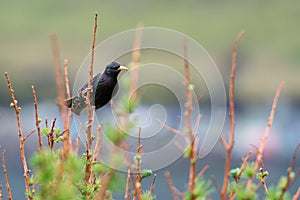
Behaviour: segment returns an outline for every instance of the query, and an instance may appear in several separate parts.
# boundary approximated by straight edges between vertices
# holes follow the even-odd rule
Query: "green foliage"
[[[196,182],[194,191],[191,193],[192,192],[187,192],[185,195],[185,199],[188,200],[196,199],[197,200],[206,200],[207,198],[214,190],[212,186],[210,181],[204,180],[201,178]]]
[[[150,191],[144,191],[142,195],[142,200],[156,200],[156,199],[155,195],[151,194]]]
[[[247,176],[245,177],[251,178],[255,173],[255,167],[254,169],[255,163],[253,162],[249,162],[251,163],[247,163],[247,164],[244,171],[246,173],[243,173]]]
[[[35,195],[35,199],[51,200],[54,199],[79,199],[78,192],[78,188],[75,186],[81,184],[83,164],[82,160],[77,158],[75,155],[69,155],[63,162],[58,154],[52,151],[42,151],[37,153],[32,157],[31,162],[32,165],[35,169],[35,171],[32,182],[38,186],[38,188]]]
[[[145,170],[142,170],[141,177],[144,178],[151,176],[153,174],[152,170],[147,169],[143,169]]]
[[[231,170],[230,171],[231,176],[235,179],[237,178],[239,173],[240,173],[240,168],[236,168]]]

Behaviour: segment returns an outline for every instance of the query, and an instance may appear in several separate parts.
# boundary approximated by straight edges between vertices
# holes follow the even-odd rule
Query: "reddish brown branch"
[[[127,172],[127,177],[126,186],[124,200],[130,200],[131,199],[130,190],[130,179],[131,175],[130,170],[129,168]]]
[[[0,200],[4,199],[3,198],[3,196],[2,185],[0,185]]]
[[[247,164],[248,160],[250,157],[252,153],[250,150],[247,155],[243,160],[243,162],[239,172],[235,180],[236,182],[237,183],[238,183],[245,168]]]
[[[169,171],[165,172],[165,177],[169,188],[171,193],[172,197],[173,200],[178,200],[178,198],[175,191],[176,189],[173,184],[172,181],[171,177],[169,172],[167,172]]]
[[[87,161],[85,173],[85,180],[87,185],[91,174],[91,167],[90,160],[88,154],[90,153],[92,146],[92,140],[93,142],[92,133],[93,116],[92,109],[90,100],[91,95],[91,91],[93,90],[92,82],[93,76],[94,58],[95,50],[96,37],[98,20],[98,13],[95,13],[94,26],[92,43],[91,52],[91,57],[89,74],[89,78],[87,94],[86,103],[87,103],[88,123],[86,131],[87,137]]]
[[[184,60],[185,80],[186,102],[185,104],[186,108],[185,113],[186,123],[185,128],[189,136],[190,140],[190,153],[189,157],[190,161],[189,178],[189,191],[192,195],[191,199],[194,200],[195,198],[193,194],[193,193],[195,186],[196,161],[197,159],[196,153],[195,134],[192,130],[191,119],[191,114],[193,105],[192,102],[192,90],[190,72],[189,64],[188,59],[188,51],[187,40],[185,40],[184,43]]]
[[[242,30],[238,35],[235,41],[232,53],[232,61],[230,78],[229,89],[229,107],[230,123],[230,132],[229,143],[225,142],[224,138],[223,144],[226,150],[226,155],[224,172],[223,185],[221,192],[220,198],[223,200],[227,199],[226,198],[227,190],[229,181],[230,173],[229,174],[230,169],[231,153],[234,145],[235,125],[235,121],[234,100],[234,92],[235,82],[236,62],[238,45],[239,41],[246,31]]]
[[[134,46],[133,48],[131,61],[132,67],[130,73],[131,84],[130,85],[129,94],[131,94],[131,100],[134,102],[136,102],[137,98],[137,90],[138,78],[138,74],[140,55],[140,50],[141,42],[142,38],[143,26],[142,24],[139,24],[136,29],[135,35]]]
[[[6,185],[7,191],[7,196],[9,200],[12,200],[12,195],[9,183],[7,174],[6,161],[6,151],[4,150],[2,154],[2,164],[4,177]],[[2,195],[2,192],[1,193]]]
[[[52,50],[54,62],[55,72],[56,81],[57,93],[57,103],[59,107],[60,112],[64,126],[66,123],[66,116],[64,102],[64,89],[63,78],[61,70],[60,55],[59,51],[59,47],[57,38],[56,34],[52,34],[51,36]]]
[[[270,132],[270,130],[274,117],[278,102],[280,94],[284,84],[284,82],[282,82],[277,89],[273,102],[272,108],[270,114],[268,121],[267,126],[265,130],[264,134],[261,140],[260,145],[257,151],[257,155],[255,164],[254,169],[255,173],[257,171],[259,167],[262,163],[263,153],[266,142]],[[253,179],[253,177],[252,177],[248,179],[247,188],[250,189],[252,185]]]
[[[35,130],[33,130],[23,138],[24,142],[34,133],[35,133]]]
[[[64,140],[63,147],[64,157],[67,156],[70,151],[72,151],[72,148],[70,136],[70,126],[72,113],[70,108],[69,110],[68,108],[67,113],[67,117],[66,124],[64,124],[64,128],[66,132],[64,134]],[[67,60],[64,60],[64,79],[66,91],[66,98],[69,99],[70,99],[71,95],[70,96],[70,91],[68,75],[68,64]]]
[[[27,166],[27,162],[25,154],[24,145],[23,133],[22,132],[20,114],[20,109],[18,106],[17,101],[15,98],[14,92],[9,76],[7,72],[5,72],[5,76],[7,81],[7,85],[9,89],[10,95],[12,100],[12,104],[14,108],[16,114],[17,124],[18,129],[19,143],[20,153],[24,171],[24,175],[25,189],[27,193],[30,193],[30,188],[28,175],[29,171]],[[32,199],[31,197],[27,196],[27,199]]]
[[[298,187],[298,189],[296,193],[294,194],[293,199],[294,200],[299,200],[300,196],[300,187]]]
[[[138,142],[137,151],[138,159],[136,160],[137,168],[137,175],[135,179],[134,186],[135,184],[135,194],[139,200],[142,200],[142,180],[141,163],[142,153],[141,136],[141,129],[139,126],[138,138]]]
[[[38,114],[38,107],[37,98],[34,86],[32,84],[32,90],[34,103],[35,113],[36,126],[38,135],[39,147],[40,152],[43,148],[42,138],[40,128],[40,120]]]
[[[155,185],[155,181],[156,181],[157,174],[154,174],[150,188],[150,194],[153,194],[154,189]]]
[[[286,192],[291,186],[297,178],[299,174],[299,169],[298,171],[292,178],[291,173],[294,173],[294,170],[296,162],[297,155],[300,149],[300,142],[295,149],[287,171],[287,179],[286,184],[282,187],[281,192],[279,199],[280,200],[282,200],[284,195]]]

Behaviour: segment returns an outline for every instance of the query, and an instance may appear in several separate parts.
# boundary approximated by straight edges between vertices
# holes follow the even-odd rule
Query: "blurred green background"
[[[40,105],[42,114],[50,118],[54,115],[56,91],[50,36],[51,33],[56,33],[58,37],[61,55],[61,59],[68,59],[71,81],[75,79],[76,72],[91,48],[91,41],[95,12],[99,12],[99,22],[97,38],[97,44],[114,34],[136,27],[138,23],[142,23],[146,26],[169,28],[179,31],[193,38],[205,48],[216,63],[223,77],[224,83],[228,85],[231,61],[231,53],[235,37],[241,29],[246,29],[246,35],[241,39],[238,56],[236,84],[237,118],[236,126],[237,132],[236,148],[233,153],[237,153],[236,163],[240,163],[241,149],[248,151],[253,140],[257,145],[266,124],[275,90],[283,79],[286,83],[283,91],[269,142],[266,149],[267,156],[265,166],[274,168],[270,173],[276,176],[269,179],[270,182],[284,173],[293,149],[300,140],[299,132],[300,96],[299,88],[300,84],[300,1],[292,0],[239,1],[235,0],[222,1],[212,0],[201,1],[197,0],[143,0],[61,1],[57,0],[47,1],[2,1],[0,8],[0,121],[1,125],[0,140],[1,149],[7,149],[9,170],[9,176],[12,180],[14,189],[24,187],[22,180],[22,167],[19,161],[18,142],[14,114],[9,107],[10,100],[3,73],[9,72],[18,99],[22,107],[22,113],[31,114],[23,118],[26,133],[34,129],[31,84],[35,85],[40,103],[49,101],[52,105],[45,103]],[[223,155],[223,148],[217,145],[212,154],[203,162],[211,165],[209,174],[214,174],[218,178],[222,177]],[[183,191],[186,181],[186,174],[182,173],[187,163],[181,160],[169,168],[176,185],[181,185]],[[155,192],[163,199],[170,199],[163,176],[164,170],[158,173],[158,186]],[[37,148],[27,143],[27,153],[30,154]],[[23,195],[22,191],[17,191],[14,195],[22,199]],[[0,184],[4,185],[1,174]],[[24,108],[25,104],[31,105]]]
[[[234,38],[241,29],[246,29],[246,36],[242,39],[239,51],[237,86],[237,98],[244,100],[261,100],[272,95],[276,87],[282,80],[286,81],[285,93],[292,98],[295,102],[299,102],[300,96],[299,90],[300,58],[300,26],[299,22],[300,16],[300,1],[285,1],[276,0],[270,1],[203,1],[160,0],[146,1],[142,0],[114,1],[57,1],[12,1],[2,2],[0,9],[0,70],[2,75],[5,70],[10,73],[19,95],[25,100],[31,100],[31,94],[27,92],[31,84],[37,85],[38,94],[42,98],[52,98],[55,94],[53,64],[49,35],[54,32],[58,35],[61,54],[61,59],[68,59],[71,72],[71,81],[74,77],[75,73],[90,49],[94,15],[95,11],[99,12],[98,43],[112,35],[135,27],[140,22],[147,26],[153,26],[173,29],[184,33],[193,38],[205,48],[219,67],[225,81],[227,84],[231,57],[231,53]],[[1,86],[0,91],[2,95],[6,89]],[[6,84],[1,77],[1,85]]]

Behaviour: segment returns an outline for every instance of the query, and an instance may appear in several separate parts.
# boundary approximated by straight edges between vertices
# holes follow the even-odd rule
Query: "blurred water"
[[[286,170],[293,151],[300,140],[300,109],[287,103],[283,102],[278,108],[264,154],[265,168],[271,173],[267,180],[268,185],[275,184],[279,177],[286,174]],[[238,167],[241,162],[241,157],[245,156],[249,150],[254,149],[249,145],[254,145],[258,146],[266,126],[271,105],[267,106],[257,106],[253,108],[244,108],[247,106],[237,106],[236,121],[236,134],[235,147],[233,151],[233,160],[232,167]],[[23,194],[24,192],[23,173],[21,161],[19,153],[19,144],[14,110],[8,107],[4,108],[0,108],[0,150],[7,150],[7,166],[9,179],[13,193],[14,199],[25,199]],[[188,178],[188,163],[186,159],[181,158],[169,166],[154,172],[158,174],[156,184],[155,193],[159,199],[171,199],[170,193],[167,186],[164,176],[164,171],[170,171],[175,186],[184,192]],[[218,143],[210,154],[206,157],[198,162],[197,167],[198,172],[207,163],[210,167],[206,174],[207,179],[212,173],[220,184],[223,177],[224,154],[223,147]],[[23,105],[21,112],[23,134],[25,135],[35,129],[34,112],[33,105]],[[39,105],[39,114],[43,121],[46,117],[50,122],[55,116],[59,116],[58,110],[55,104],[51,102],[41,102]],[[179,109],[171,106],[163,105],[166,110],[166,123],[174,127],[178,127],[178,115],[181,114]],[[25,143],[26,154],[28,158],[38,147],[37,137],[34,133]],[[106,106],[99,110],[96,115],[101,123],[109,121],[113,119],[111,113],[110,106]],[[141,119],[141,124],[146,127],[150,124],[157,122],[147,114],[149,107],[144,106],[137,109],[137,114],[146,112],[145,117]],[[146,139],[142,141],[144,151],[150,151],[154,148],[159,148],[164,142],[163,138],[156,140],[156,143],[150,142]],[[208,123],[210,114],[208,110],[202,109],[201,112],[203,116],[200,127],[200,131],[205,130]],[[150,187],[151,181],[151,177],[144,181],[145,188]],[[3,173],[0,173],[0,184],[4,187]],[[164,119],[163,114],[157,115],[152,113],[152,117]],[[166,138],[171,137],[171,133],[162,130]],[[224,133],[228,134],[228,122],[224,128]],[[136,143],[136,137],[133,137],[129,142]],[[116,193],[116,198],[119,199],[121,194]],[[300,185],[300,181],[296,181],[295,186]],[[157,159],[150,162],[162,162]],[[61,127],[59,118],[57,125]],[[6,195],[5,187],[3,188],[4,194]],[[213,199],[218,199],[215,195]],[[41,125],[44,126],[44,120]],[[44,137],[44,145],[46,141]],[[296,190],[294,186],[293,191]]]

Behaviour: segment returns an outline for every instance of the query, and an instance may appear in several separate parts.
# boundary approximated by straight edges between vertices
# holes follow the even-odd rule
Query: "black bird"
[[[91,101],[90,99],[91,105],[94,105],[96,110],[100,108],[109,102],[114,95],[118,89],[118,82],[117,77],[121,70],[127,70],[129,69],[125,67],[116,62],[111,62],[113,63],[108,64],[105,69],[103,73],[99,73],[93,77],[92,82],[93,89],[91,92]],[[69,99],[65,100],[65,105],[70,108],[71,108],[73,113],[80,115],[83,109],[87,106],[86,101],[88,82],[87,82],[78,90],[78,94],[75,96]]]

